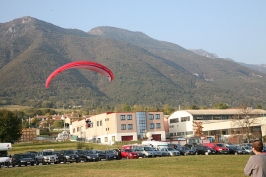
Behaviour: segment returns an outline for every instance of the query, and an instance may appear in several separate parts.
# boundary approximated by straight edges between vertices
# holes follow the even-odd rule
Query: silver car
[[[169,148],[162,148],[161,151],[165,151],[169,153],[171,157],[172,156],[179,156],[180,154],[181,153],[177,150],[173,148],[167,147]]]

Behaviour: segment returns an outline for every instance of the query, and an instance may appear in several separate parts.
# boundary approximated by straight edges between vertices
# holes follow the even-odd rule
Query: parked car
[[[203,145],[213,149],[215,150],[217,154],[229,154],[229,153],[228,149],[224,143],[204,143]]]
[[[238,146],[230,146],[228,147],[229,151],[229,154],[233,154],[236,155],[240,154],[244,154],[243,150]]]
[[[16,165],[20,167],[20,166],[24,165],[25,166],[29,165],[34,166],[35,164],[35,160],[30,156],[26,154],[14,154],[11,159],[11,163],[14,168]]]
[[[121,156],[122,158],[131,159],[138,159],[139,157],[138,153],[132,149],[122,149],[121,152]]]
[[[101,151],[99,150],[95,152],[98,154],[99,154],[99,160],[101,161],[102,159],[109,160],[118,160],[118,156],[116,152],[113,150],[109,150]]]
[[[140,158],[141,156],[143,159],[144,155],[142,148],[138,147],[134,147],[133,150],[137,152]]]
[[[74,162],[78,163],[80,160],[79,161],[79,156],[76,154],[74,150],[61,150],[59,154],[58,155],[58,159],[59,163],[64,162],[62,163],[70,162],[70,163]]]
[[[44,165],[52,163],[56,164],[59,163],[58,156],[53,152],[55,151],[47,150],[47,151],[45,150],[43,151],[38,152],[35,156],[36,165],[39,165],[41,163]]]
[[[141,151],[144,155],[143,154],[143,158],[152,157],[156,157],[156,153],[153,151],[152,147],[148,146],[143,146],[141,147],[140,147],[142,151]]]
[[[180,154],[181,153],[177,150],[173,148],[169,147],[167,148],[161,148],[160,150],[164,152],[168,152],[170,155],[171,156],[179,156]]]
[[[80,161],[89,162],[96,162],[100,160],[99,157],[99,155],[95,152],[91,150],[78,150],[78,153]]]
[[[185,155],[183,156],[190,155],[195,155],[196,153],[196,151],[187,147],[188,146],[180,146],[176,148],[180,153],[180,155]]]
[[[254,151],[253,153],[252,147],[248,146],[242,146],[240,147],[243,152],[243,154],[254,154]]]
[[[162,157],[163,156],[163,152],[160,150],[156,148],[152,147],[152,149],[154,153],[155,157]]]
[[[200,145],[194,147],[192,148],[196,151],[196,155],[205,155],[214,154],[217,152],[215,150],[210,148],[206,146]]]
[[[118,160],[121,160],[122,159],[121,154],[121,149],[117,148],[114,148],[116,149],[112,149],[115,151],[118,156]],[[129,147],[129,149],[130,149],[130,148]]]

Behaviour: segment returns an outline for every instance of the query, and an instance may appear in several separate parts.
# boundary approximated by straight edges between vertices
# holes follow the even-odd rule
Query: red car
[[[138,153],[131,149],[122,149],[121,152],[121,156],[122,158],[131,159],[138,159],[139,157]]]

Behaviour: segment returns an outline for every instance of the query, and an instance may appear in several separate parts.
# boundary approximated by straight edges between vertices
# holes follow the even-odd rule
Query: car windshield
[[[175,151],[175,149],[173,148],[167,148],[169,152],[170,151]]]
[[[65,151],[65,154],[75,154],[73,150],[67,150],[69,151]]]
[[[147,151],[152,151],[154,150],[150,147],[144,147],[144,150]]]
[[[217,146],[222,147],[227,147],[223,144],[217,144]]]
[[[110,154],[115,153],[113,150],[109,150],[105,151],[106,153]]]
[[[24,154],[32,158],[35,158],[35,154],[30,153],[26,153],[28,154]]]
[[[0,151],[0,157],[7,157],[8,155],[7,151]]]
[[[136,152],[132,149],[125,149],[125,152]]]
[[[20,158],[30,158],[32,157],[28,154],[24,154],[20,155]]]
[[[136,151],[140,151],[144,149],[143,148],[137,147],[133,149]]]
[[[159,151],[155,148],[150,148],[154,151]]]
[[[87,151],[83,151],[85,155],[86,154],[94,154],[94,152],[90,150],[85,150]]]
[[[43,155],[54,155],[55,153],[51,151],[49,152],[43,152]]]

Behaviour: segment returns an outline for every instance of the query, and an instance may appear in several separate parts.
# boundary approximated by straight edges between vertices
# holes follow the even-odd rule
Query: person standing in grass
[[[255,154],[256,155],[251,156],[246,164],[245,168],[244,169],[244,174],[248,176],[257,177],[266,177],[266,154],[262,153],[263,148],[263,144],[262,141],[258,140],[255,140],[252,144],[252,149]]]

